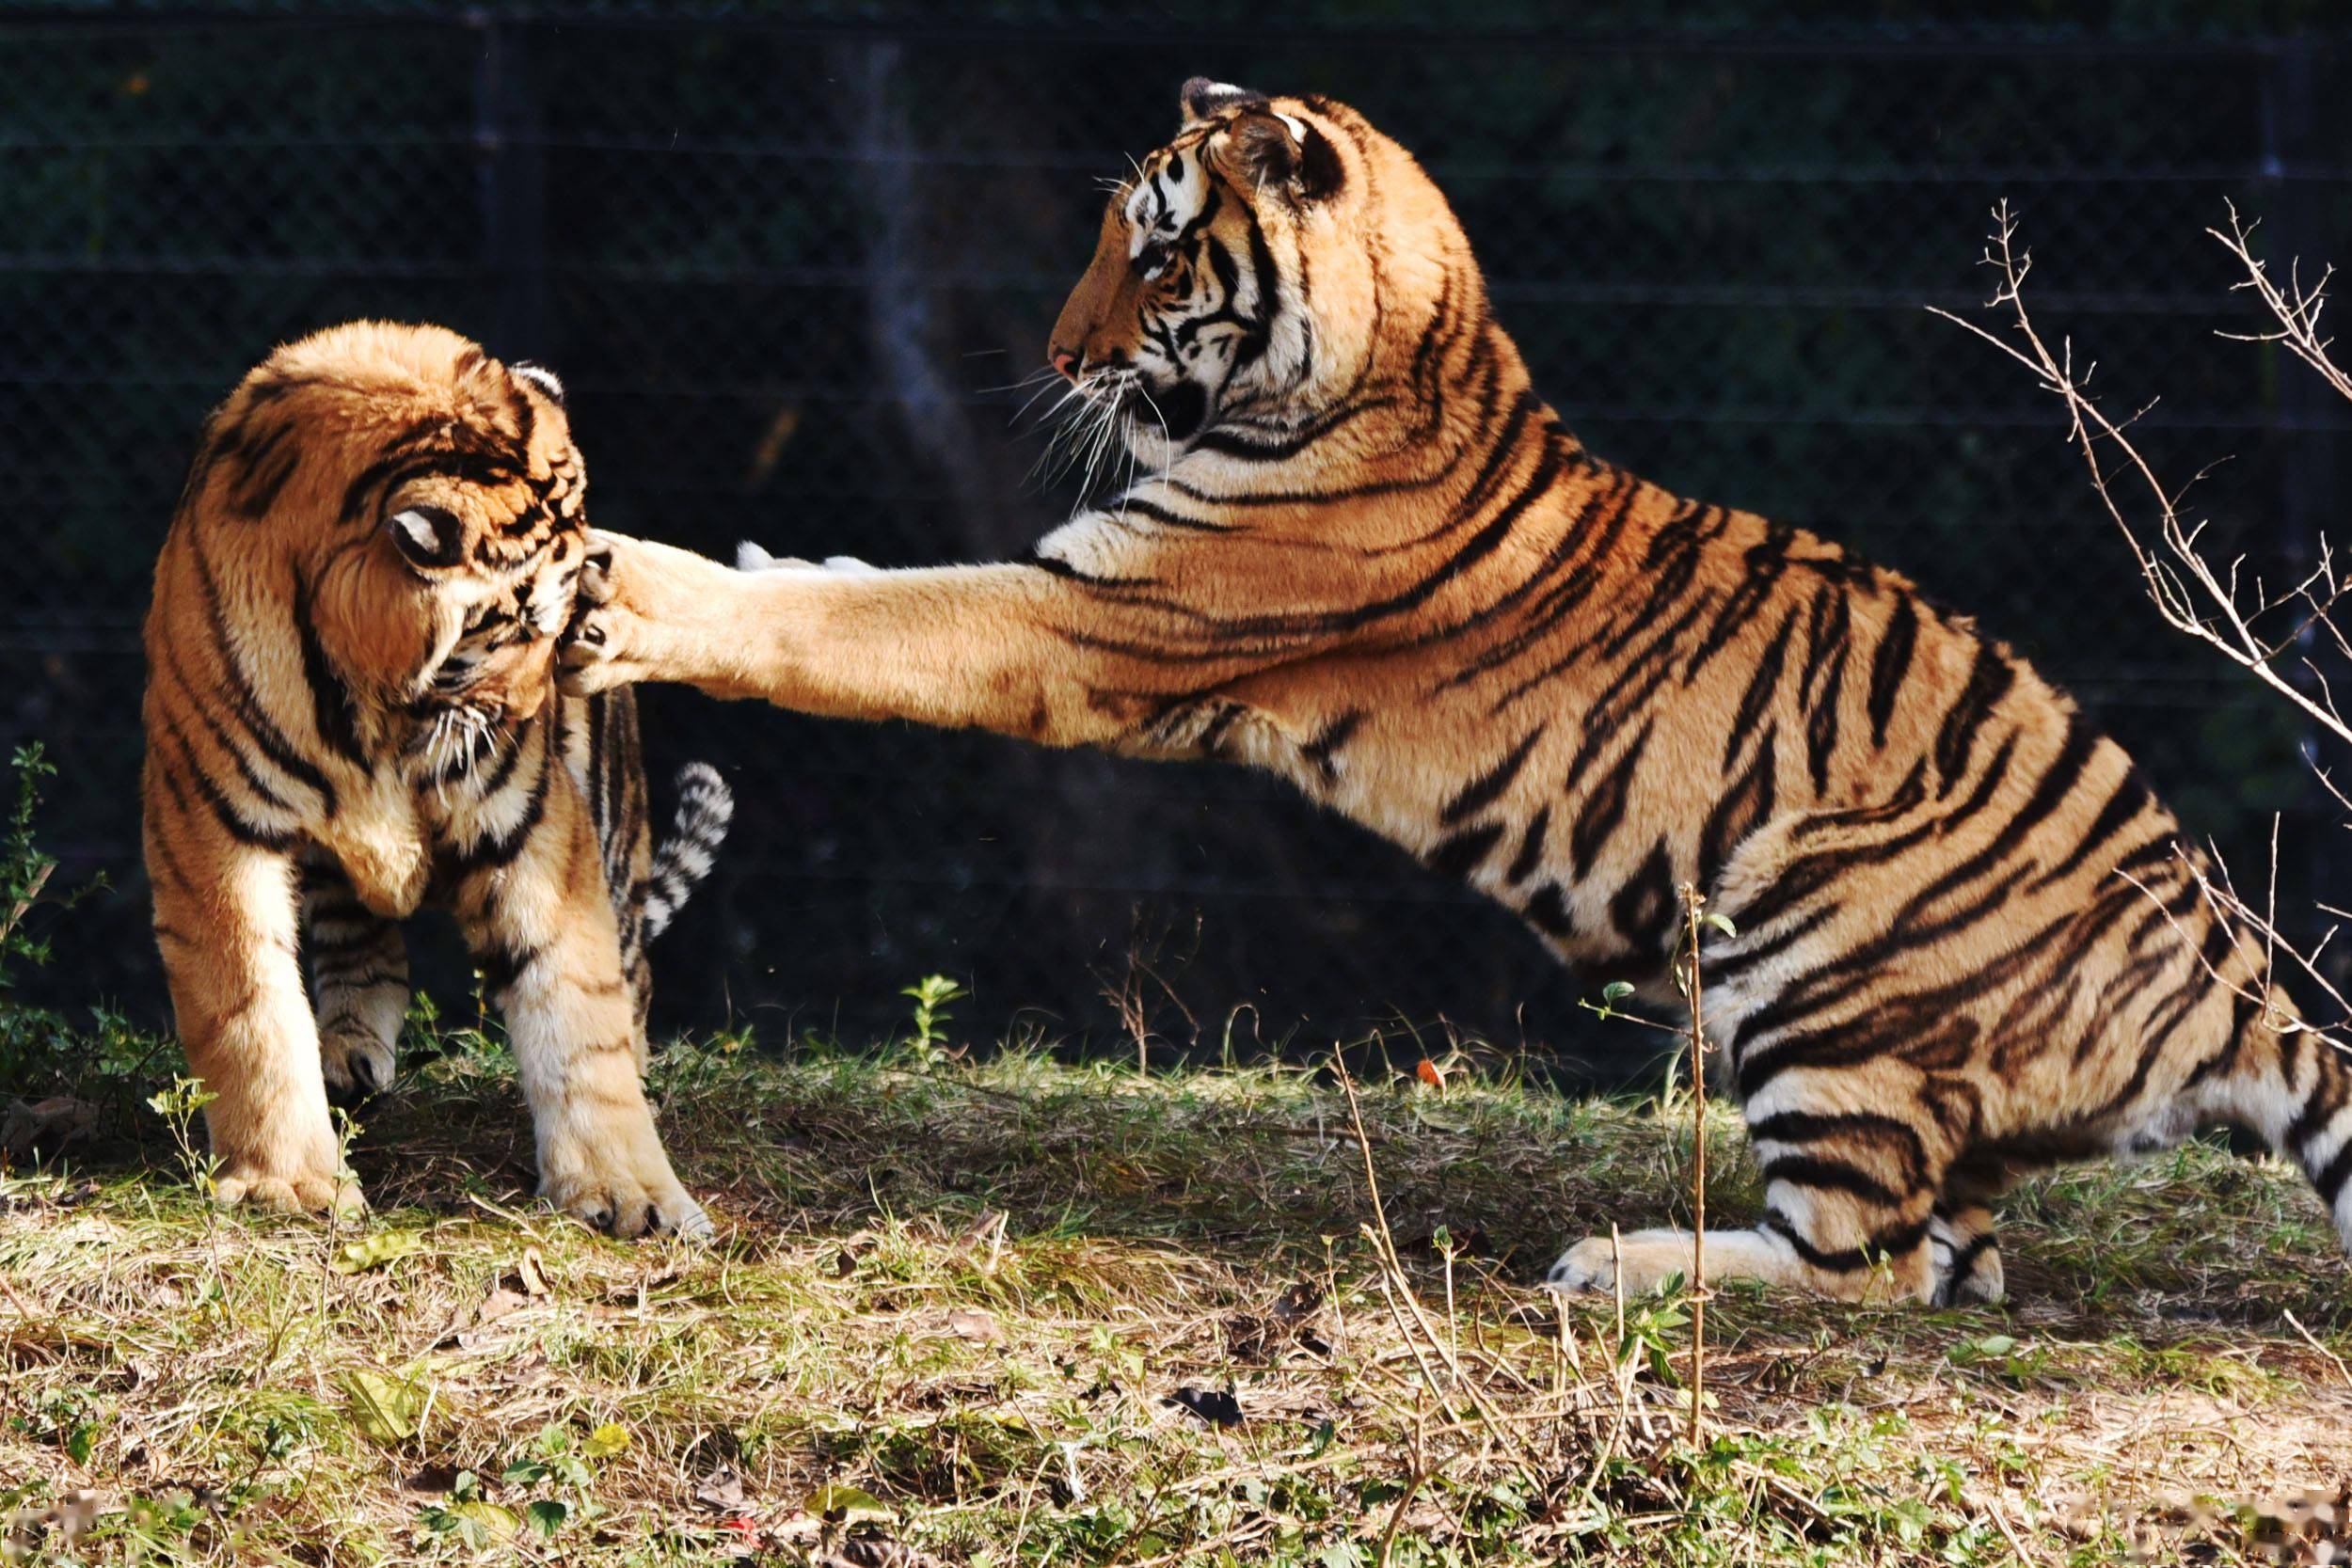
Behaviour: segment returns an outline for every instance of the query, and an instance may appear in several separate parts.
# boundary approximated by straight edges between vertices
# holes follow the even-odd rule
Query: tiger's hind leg
[[[310,962],[324,1077],[330,1101],[355,1105],[387,1090],[392,1082],[396,1065],[396,1043],[409,996],[406,947],[398,923],[369,911],[359,900],[339,864],[324,850],[306,853],[302,866],[304,941]]]
[[[2007,1171],[1995,1161],[1965,1157],[1954,1164],[1934,1205],[1930,1223],[1930,1245],[1934,1270],[1934,1304],[1950,1307],[1965,1302],[1998,1303],[2005,1295],[2005,1277],[1990,1204],[2006,1183]]]
[[[1703,1256],[1705,1283],[1754,1279],[1842,1300],[1929,1300],[1936,1283],[1931,1246],[1931,1210],[1944,1176],[1936,1151],[1911,1123],[1894,1115],[1834,1108],[1855,1098],[1853,1085],[1836,1085],[1837,1072],[1790,1074],[1814,1080],[1810,1101],[1776,1087],[1761,1115],[1751,1105],[1748,1127],[1766,1182],[1765,1218],[1754,1229],[1707,1231]],[[1692,1277],[1694,1258],[1691,1232],[1660,1227],[1580,1241],[1554,1264],[1546,1281],[1552,1289],[1650,1291],[1673,1276]]]

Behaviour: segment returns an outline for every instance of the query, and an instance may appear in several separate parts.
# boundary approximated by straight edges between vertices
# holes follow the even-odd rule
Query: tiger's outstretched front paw
[[[668,681],[700,685],[739,686],[748,657],[770,633],[757,604],[747,603],[748,575],[688,550],[593,530],[576,593],[575,614],[561,641],[564,689],[581,695],[640,681]]]
[[[643,679],[641,662],[634,657],[634,649],[644,641],[642,622],[634,608],[618,596],[621,558],[631,540],[594,530],[577,585],[574,613],[560,641],[561,683],[565,691],[583,696]]]

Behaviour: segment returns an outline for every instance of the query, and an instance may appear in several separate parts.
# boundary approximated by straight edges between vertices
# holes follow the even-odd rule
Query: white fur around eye
[[[454,538],[443,538],[443,523],[446,514],[412,508],[397,513],[388,520],[388,526],[396,531],[408,546],[413,559],[422,562],[439,562],[453,555],[459,542]]]

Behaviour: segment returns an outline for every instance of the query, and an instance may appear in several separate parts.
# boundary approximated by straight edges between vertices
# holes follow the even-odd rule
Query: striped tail
[[[2281,988],[2272,987],[2263,1006],[2247,994],[2234,1006],[2231,1041],[2209,1085],[2216,1092],[2201,1103],[2262,1136],[2277,1153],[2305,1170],[2328,1210],[2347,1250],[2352,1252],[2352,1051],[2325,1034],[2302,1026],[2298,1013]]]
[[[678,801],[671,835],[658,846],[652,861],[644,905],[644,928],[647,941],[660,934],[713,868],[717,852],[728,831],[733,812],[732,793],[718,772],[707,763],[689,763],[676,776]]]
[[[2314,1033],[2301,1037],[2302,1053],[2312,1059],[2309,1072],[2292,1074],[2304,1080],[2296,1091],[2296,1108],[2276,1142],[2277,1148],[2306,1170],[2331,1215],[2346,1250],[2352,1250],[2352,1052],[2327,1036]]]

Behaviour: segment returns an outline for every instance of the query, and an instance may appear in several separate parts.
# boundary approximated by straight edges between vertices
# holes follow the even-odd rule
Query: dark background
[[[1922,307],[1977,305],[1988,207],[2016,204],[2044,327],[2073,331],[2121,404],[2162,393],[2146,439],[2174,479],[2227,457],[2197,495],[2229,544],[2274,572],[2344,512],[2347,409],[2276,351],[2216,339],[2255,322],[2208,227],[2236,200],[2271,255],[2352,262],[2352,40],[2332,6],[1979,6],[1966,24],[1913,5],[1652,7],[1100,5],[382,4],[0,9],[0,743],[41,738],[63,769],[45,818],[71,880],[105,869],[114,889],[66,918],[41,993],[164,1018],[136,855],[137,635],[150,566],[204,412],[275,342],[357,314],[437,320],[564,374],[600,523],[722,553],[738,538],[894,564],[1009,555],[1067,513],[1073,495],[1029,480],[1043,436],[1013,418],[1060,297],[1089,256],[1104,179],[1173,131],[1176,84],[1192,72],[1345,99],[1422,155],[1459,209],[1540,385],[1594,450],[1686,491],[1818,527],[1907,572],[2039,657],[2137,752],[2191,825],[2259,875],[2275,811],[2285,811],[2281,908],[2341,883],[2343,832],[2314,807],[2294,714],[2158,624],[2058,425],[2021,372]],[[1506,918],[1254,775],[1030,752],[989,737],[834,724],[662,690],[647,698],[657,791],[689,756],[718,762],[740,800],[723,868],[655,954],[664,1024],[874,1034],[904,1013],[898,987],[939,970],[974,989],[959,1021],[978,1036],[1021,1020],[1079,1045],[1132,1051],[1107,995],[1127,988],[1169,1045],[1303,1046],[1440,1019],[1549,1058],[1622,1068],[1647,1041],[1577,1014],[1579,990]],[[462,990],[464,970],[445,932],[425,939],[426,972]]]

